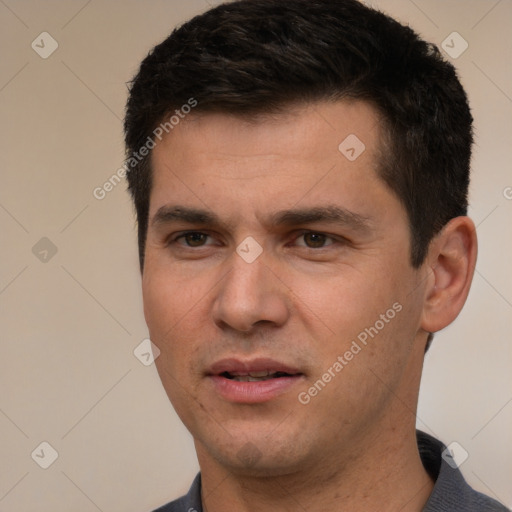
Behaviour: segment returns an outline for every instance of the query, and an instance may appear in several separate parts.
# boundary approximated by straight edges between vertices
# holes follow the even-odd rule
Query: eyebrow
[[[353,230],[366,232],[373,228],[369,218],[357,213],[335,205],[328,205],[323,207],[300,208],[282,210],[272,214],[269,218],[269,224],[276,226],[292,226],[326,222],[332,224],[338,224]],[[209,210],[177,206],[166,205],[159,208],[151,220],[151,225],[155,227],[174,222],[183,222],[198,225],[214,225],[226,228],[228,224],[220,220],[219,216]]]
[[[178,206],[161,206],[154,215],[151,221],[151,226],[156,226],[173,222],[179,221],[191,224],[210,225],[215,224],[217,225],[222,224],[218,216],[210,211],[201,209]]]
[[[280,211],[272,215],[272,223],[278,225],[289,225],[310,224],[320,222],[324,222],[343,225],[349,228],[360,231],[367,231],[371,229],[371,223],[369,218],[355,212],[333,205],[326,205],[328,206],[286,210]]]

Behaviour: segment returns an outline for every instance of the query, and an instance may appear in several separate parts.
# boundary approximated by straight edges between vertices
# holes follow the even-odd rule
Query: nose
[[[215,323],[222,328],[228,327],[237,331],[247,333],[251,331],[258,325],[264,324],[276,326],[281,326],[285,324],[289,316],[289,305],[287,299],[285,286],[271,269],[264,263],[262,255],[257,260],[250,263],[243,260],[237,253],[233,253],[230,259],[231,268],[219,285],[218,292],[213,305],[213,314]]]

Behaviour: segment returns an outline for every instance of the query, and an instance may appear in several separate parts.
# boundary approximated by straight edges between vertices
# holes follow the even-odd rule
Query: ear
[[[430,245],[426,261],[428,266],[427,271],[431,274],[428,278],[422,315],[421,327],[426,331],[432,333],[440,330],[452,323],[460,312],[467,298],[475,269],[477,253],[477,241],[475,225],[469,217],[461,216],[451,220],[434,239]]]

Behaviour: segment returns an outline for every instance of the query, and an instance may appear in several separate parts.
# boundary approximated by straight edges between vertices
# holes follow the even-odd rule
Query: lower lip
[[[226,400],[231,402],[249,404],[260,403],[268,401],[286,392],[295,384],[302,379],[302,375],[274,378],[256,382],[241,382],[218,375],[209,376],[220,396]]]

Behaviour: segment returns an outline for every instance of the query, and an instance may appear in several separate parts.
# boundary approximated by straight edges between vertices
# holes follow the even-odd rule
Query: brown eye
[[[310,248],[320,248],[326,246],[326,241],[330,238],[326,235],[319,233],[309,232],[311,233],[306,233],[302,235],[306,246]]]
[[[180,238],[184,240],[187,246],[192,247],[199,247],[205,244],[208,237],[206,234],[198,232],[192,232],[182,235]]]

